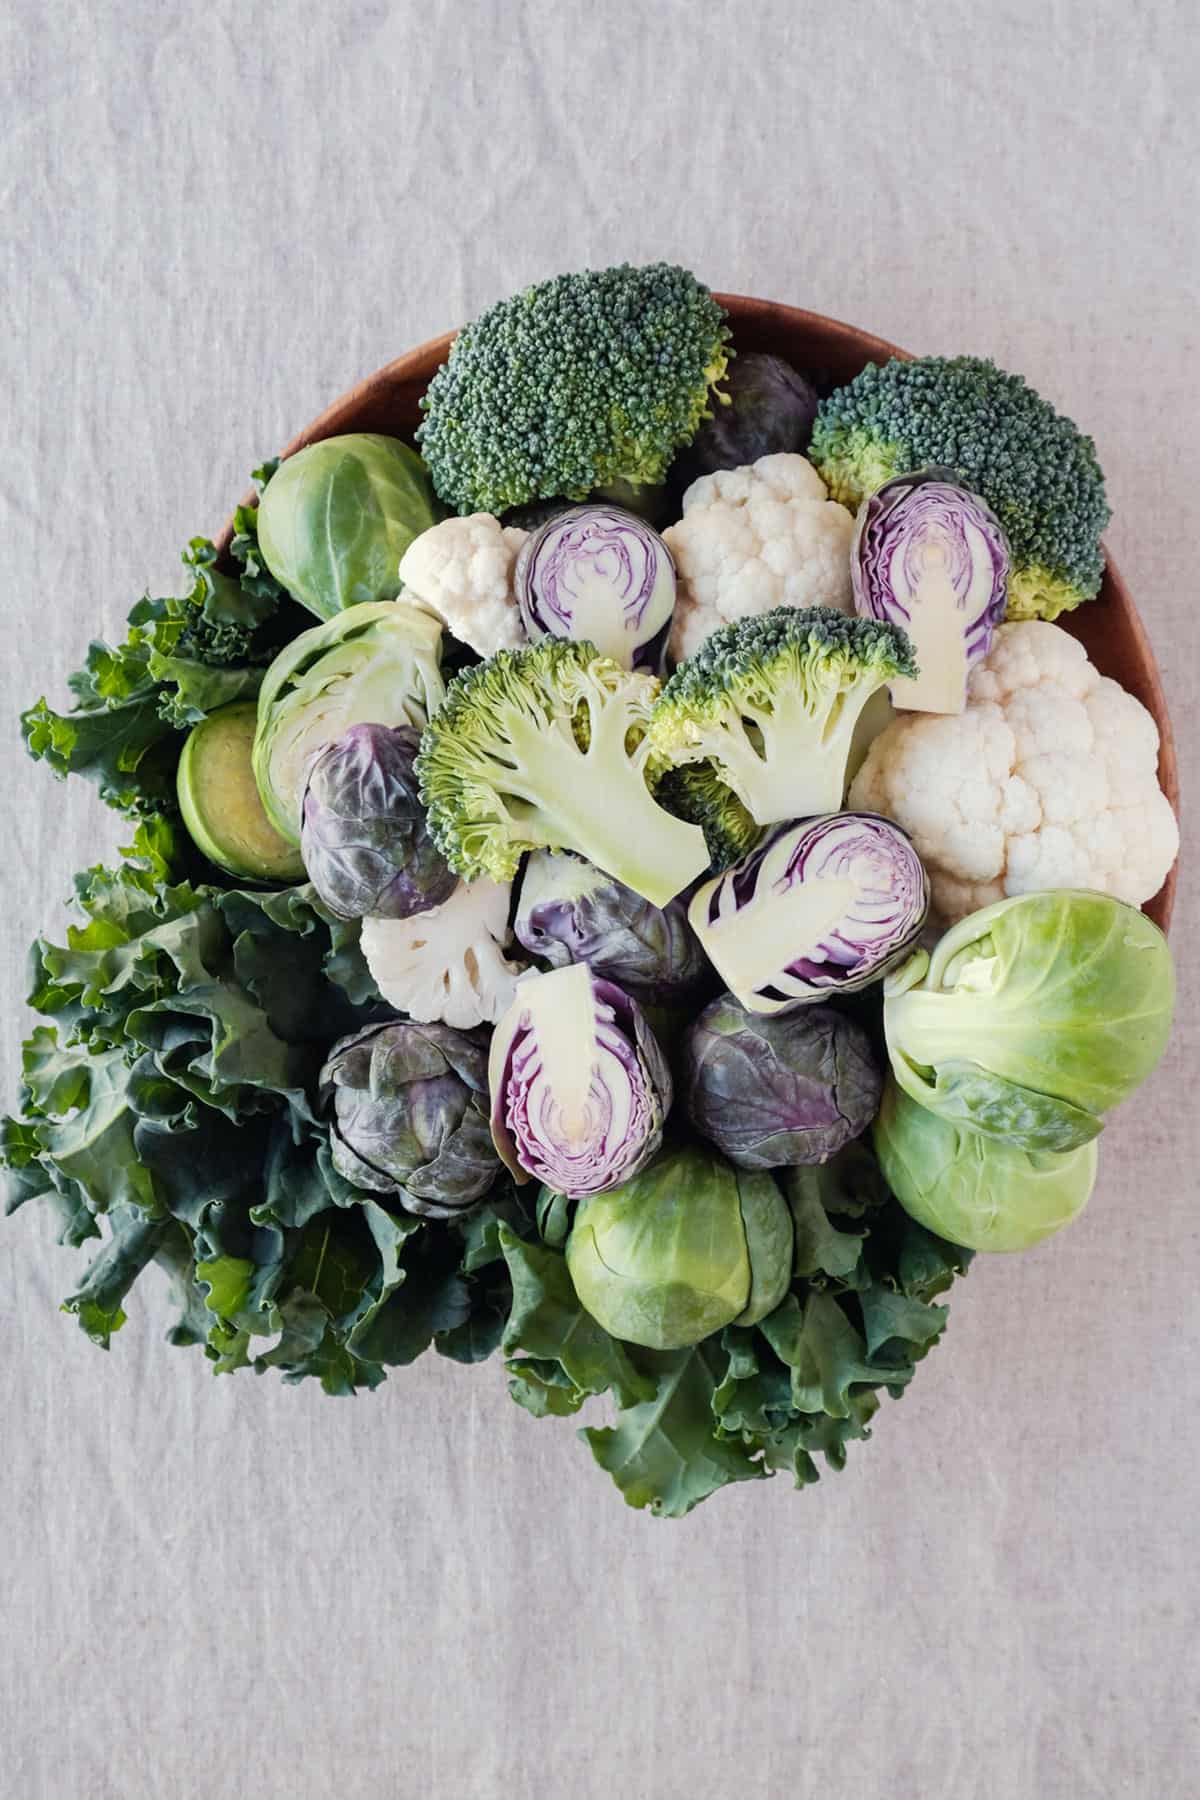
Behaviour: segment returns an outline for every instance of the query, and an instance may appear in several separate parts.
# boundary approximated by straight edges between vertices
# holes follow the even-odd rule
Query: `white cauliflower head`
[[[510,1006],[517,979],[527,963],[509,961],[503,953],[508,944],[509,886],[482,877],[469,883],[462,882],[444,904],[406,919],[366,918],[362,925],[361,948],[376,984],[385,1002],[420,1022],[438,1021],[463,1029],[497,1021]]]
[[[501,648],[515,648],[527,642],[512,584],[516,556],[529,533],[515,527],[505,527],[489,513],[449,518],[425,531],[413,541],[400,561],[401,600],[416,601],[436,616],[456,638],[486,658]]]
[[[1150,713],[1114,680],[1100,675],[1079,643],[1060,627],[1039,620],[1001,625],[988,656],[970,675],[966,710],[959,716],[902,713],[875,739],[849,793],[849,806],[890,816],[910,832],[930,875],[934,908],[947,924],[1006,896],[1060,887],[1091,888],[1138,906],[1157,892],[1178,853],[1178,822],[1157,781],[1158,732]]]
[[[669,650],[676,661],[686,660],[718,626],[783,605],[802,607],[824,605],[851,612],[850,549],[854,520],[847,508],[828,499],[826,486],[810,463],[800,454],[778,452],[739,468],[713,472],[695,481],[685,492],[683,518],[663,533],[677,564],[679,584]]]

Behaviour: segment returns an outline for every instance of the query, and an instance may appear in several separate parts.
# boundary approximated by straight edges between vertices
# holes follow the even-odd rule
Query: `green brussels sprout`
[[[290,641],[267,669],[259,694],[253,765],[263,806],[272,825],[290,844],[300,845],[302,801],[310,764],[317,753],[356,723],[423,728],[444,697],[445,689],[440,669],[441,623],[408,604],[377,602],[352,607]]]
[[[565,1252],[569,1271],[582,1306],[611,1336],[656,1350],[690,1346],[730,1323],[753,1324],[766,1317],[783,1299],[792,1276],[793,1228],[789,1208],[770,1173],[738,1169],[696,1144],[666,1150],[627,1183],[586,1200],[578,1209]]]
[[[257,511],[258,544],[271,575],[299,602],[323,620],[359,603],[396,599],[400,591],[399,562],[412,540],[434,524],[438,515],[429,476],[419,455],[400,440],[377,434],[347,434],[312,443],[281,463],[267,485]]]
[[[1098,1164],[1095,1138],[1068,1152],[1025,1151],[1011,1140],[986,1135],[942,1117],[908,1097],[895,1081],[888,1082],[873,1132],[875,1149],[883,1172],[901,1206],[920,1224],[948,1241],[979,1251],[1010,1252],[1032,1247],[1076,1218],[1089,1200]]]
[[[1156,1066],[1169,1036],[1174,996],[1172,959],[1162,932],[1138,910],[1099,892],[1063,889],[1032,893],[1000,901],[962,920],[941,938],[931,957],[921,949],[885,981],[884,1024],[889,1056],[897,1082],[911,1098],[947,1119],[1030,1151],[1068,1151],[1099,1134],[1103,1113],[1131,1094]]]

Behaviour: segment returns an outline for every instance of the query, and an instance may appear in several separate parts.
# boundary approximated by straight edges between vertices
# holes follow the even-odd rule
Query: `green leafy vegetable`
[[[243,506],[235,514],[234,574],[218,568],[215,546],[205,538],[194,538],[181,556],[192,577],[189,591],[182,598],[143,598],[131,609],[126,642],[114,648],[96,640],[89,646],[85,665],[67,680],[76,703],[68,713],[55,712],[43,698],[22,714],[22,729],[29,752],[61,776],[78,772],[96,783],[105,801],[132,816],[175,810],[175,769],[184,733],[218,707],[255,694],[275,647],[281,589],[264,573],[258,559],[254,508]]]

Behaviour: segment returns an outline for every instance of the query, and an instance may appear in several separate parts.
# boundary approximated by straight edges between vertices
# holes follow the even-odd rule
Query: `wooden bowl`
[[[1094,664],[1136,696],[1152,713],[1160,734],[1159,780],[1173,808],[1178,811],[1178,775],[1173,735],[1155,657],[1130,593],[1110,559],[1098,598],[1061,618],[1061,624],[1083,643]],[[729,312],[736,347],[777,353],[801,368],[817,372],[838,384],[849,380],[868,362],[883,363],[893,357],[909,358],[911,354],[873,335],[821,315],[755,298],[722,294],[716,296]],[[437,367],[445,360],[455,334],[450,332],[405,353],[346,392],[294,438],[281,453],[285,457],[316,440],[343,433],[369,431],[409,437],[420,420],[419,401]],[[1169,926],[1177,876],[1173,867],[1160,892],[1142,909],[1165,930]],[[228,521],[217,543],[221,553],[227,550],[233,524]]]

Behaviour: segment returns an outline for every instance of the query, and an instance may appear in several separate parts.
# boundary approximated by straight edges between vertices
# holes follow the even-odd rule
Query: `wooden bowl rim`
[[[351,420],[381,387],[395,386],[398,382],[427,381],[445,359],[458,332],[453,330],[438,335],[402,353],[340,395],[292,439],[279,454],[282,460],[314,442],[351,428]],[[714,296],[726,310],[736,330],[738,322],[782,320],[794,331],[811,333],[839,342],[850,356],[861,361],[913,360],[913,354],[885,339],[827,315],[756,297],[719,292]],[[1146,628],[1125,580],[1106,549],[1105,590],[1126,621],[1142,666],[1144,683],[1160,737],[1158,780],[1174,812],[1179,815],[1179,776],[1174,732],[1159,669]],[[1175,861],[1160,890],[1142,909],[1152,914],[1165,932],[1169,927],[1175,900],[1179,861]],[[222,556],[228,551],[233,529],[230,517],[215,542]],[[253,489],[244,498],[244,503],[255,500]]]

